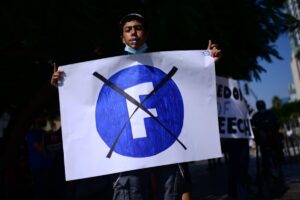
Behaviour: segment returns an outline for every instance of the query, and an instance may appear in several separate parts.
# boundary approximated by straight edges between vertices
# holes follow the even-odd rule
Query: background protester
[[[261,167],[261,171],[258,176],[259,180],[263,183],[262,194],[265,200],[272,199],[272,195],[275,181],[274,177],[278,180],[281,186],[284,186],[284,179],[281,166],[283,162],[284,156],[283,151],[283,147],[282,134],[279,133],[279,129],[280,125],[278,120],[275,114],[271,110],[267,110],[265,102],[261,100],[256,101],[257,112],[253,116],[251,122],[253,128],[255,139],[256,144],[259,148],[261,155],[262,164]]]
[[[50,196],[49,189],[49,175],[51,163],[51,159],[47,153],[45,143],[45,137],[46,133],[43,129],[46,125],[46,117],[42,114],[37,114],[33,121],[32,125],[28,131],[26,136],[26,140],[28,149],[29,165],[31,172],[32,178],[32,182],[34,199],[46,199]]]

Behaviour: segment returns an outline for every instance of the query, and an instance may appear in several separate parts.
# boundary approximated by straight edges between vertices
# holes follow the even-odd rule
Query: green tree
[[[281,106],[281,101],[279,97],[278,96],[274,96],[272,100],[272,107],[276,109],[279,109]]]
[[[298,123],[299,126],[300,110],[300,101],[295,101],[297,102],[293,102],[286,104],[285,104],[278,108],[273,107],[272,109],[277,115],[280,118],[281,122],[290,123],[290,122],[297,123]]]
[[[150,33],[150,44],[153,50],[172,50],[205,49],[209,39],[219,43],[224,55],[222,60],[217,64],[217,71],[218,75],[230,76],[237,79],[252,80],[259,80],[260,74],[267,70],[258,64],[258,60],[262,59],[271,62],[273,58],[281,58],[273,44],[281,33],[287,30],[290,26],[297,27],[297,21],[283,12],[285,0],[229,0],[225,1],[213,0],[192,0],[180,1],[166,0],[162,1],[154,0],[115,0],[105,1],[85,0],[63,1],[55,0],[43,2],[36,0],[23,1],[17,0],[0,2],[1,22],[2,28],[0,40],[0,66],[1,74],[15,74],[11,76],[6,76],[2,78],[0,83],[1,97],[6,98],[10,97],[22,101],[31,94],[44,81],[48,81],[51,71],[48,61],[53,59],[60,65],[93,59],[101,57],[103,53],[107,56],[115,54],[122,46],[119,40],[118,23],[120,18],[126,13],[136,11],[141,12],[149,19]],[[29,95],[22,95],[14,93],[15,89],[21,87],[20,91],[26,91]]]
[[[69,1],[53,0],[49,1],[31,0],[24,1],[20,0],[11,0],[0,2],[1,27],[0,38],[0,72],[2,76],[0,80],[0,98],[6,102],[14,102],[19,105],[21,109],[18,121],[25,127],[30,123],[32,114],[30,112],[37,111],[52,101],[46,94],[52,94],[51,88],[47,86],[52,72],[52,68],[49,63],[53,60],[60,65],[93,59],[112,55],[123,47],[121,46],[118,27],[119,19],[126,13],[135,11],[143,13],[149,20],[150,32],[150,44],[153,50],[171,50],[206,49],[209,38],[218,43],[223,52],[223,58],[218,64],[216,68],[218,75],[230,76],[237,79],[252,80],[260,78],[260,74],[266,71],[257,61],[261,59],[271,62],[273,58],[281,58],[273,44],[281,33],[287,30],[291,21],[296,24],[294,18],[288,17],[283,11],[285,0],[228,0],[224,1],[216,0],[190,0],[180,1],[166,0],[162,1],[156,0],[109,0],[104,1],[94,0],[75,0]],[[14,129],[13,137],[24,135],[24,129]],[[10,149],[19,149],[12,145]],[[8,157],[14,158],[15,154]]]

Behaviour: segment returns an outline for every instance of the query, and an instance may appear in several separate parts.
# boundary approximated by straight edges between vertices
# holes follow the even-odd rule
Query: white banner
[[[253,138],[253,134],[252,129],[250,122],[250,115],[251,109],[249,105],[245,99],[240,89],[237,81],[233,79],[230,79],[222,77],[216,77],[217,89],[218,114],[219,124],[219,130],[221,138]]]
[[[207,159],[221,156],[216,97],[216,86],[214,62],[208,51],[170,51],[135,55],[130,55],[114,57],[63,66],[59,70],[65,71],[65,77],[59,87],[59,92],[65,164],[66,179],[71,180],[108,174],[125,171],[169,164]]]

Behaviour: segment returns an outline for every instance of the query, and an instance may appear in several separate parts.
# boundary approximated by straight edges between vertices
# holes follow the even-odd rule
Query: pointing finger
[[[54,71],[52,72],[56,72],[57,71],[57,67],[55,62],[51,65],[53,65],[53,69]]]
[[[212,44],[211,40],[209,40],[207,49],[210,50],[211,46],[211,42]]]

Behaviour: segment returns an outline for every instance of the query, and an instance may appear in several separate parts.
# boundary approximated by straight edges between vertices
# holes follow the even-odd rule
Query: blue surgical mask
[[[138,54],[145,53],[148,47],[146,43],[145,43],[138,49],[137,50],[132,48],[127,45],[125,46],[124,51],[125,51],[131,54]]]

